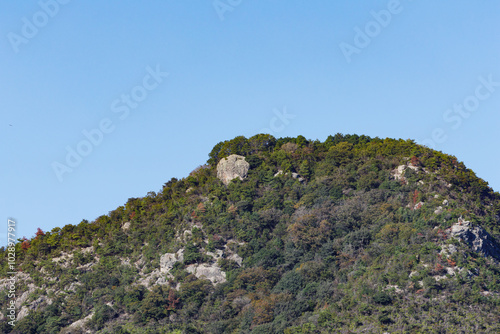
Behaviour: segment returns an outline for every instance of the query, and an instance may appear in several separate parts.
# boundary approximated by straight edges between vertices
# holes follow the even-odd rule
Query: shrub
[[[294,270],[293,270],[286,273],[282,276],[280,280],[273,289],[273,291],[278,292],[288,292],[294,294],[298,293],[302,289],[304,285],[304,281],[301,275]]]
[[[391,304],[392,303],[392,299],[390,295],[385,292],[377,292],[373,297],[373,301],[378,304],[385,305]]]
[[[105,304],[97,307],[95,312],[89,323],[91,327],[95,329],[99,329],[103,328],[106,323],[113,318],[116,314],[115,310],[111,307]]]

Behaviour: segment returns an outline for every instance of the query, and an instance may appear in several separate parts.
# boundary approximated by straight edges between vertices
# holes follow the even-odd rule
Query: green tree
[[[307,179],[310,179],[311,175],[311,166],[308,160],[304,160],[301,164],[299,168],[299,174],[303,177]]]

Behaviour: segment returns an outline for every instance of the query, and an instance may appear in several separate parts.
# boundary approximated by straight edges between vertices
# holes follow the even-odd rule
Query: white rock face
[[[243,258],[238,255],[239,254],[234,253],[227,257],[227,259],[235,261],[240,267],[242,264]]]
[[[58,264],[63,268],[68,268],[70,265],[73,258],[73,253],[70,253],[62,252],[61,256],[52,258],[52,261]]]
[[[225,251],[218,249],[216,251],[215,249],[215,253],[207,251],[206,254],[206,255],[210,256],[216,260],[218,260],[223,257]]]
[[[293,171],[292,176],[294,179],[298,179],[299,182],[303,182],[305,179],[301,177],[298,173],[294,173]]]
[[[284,174],[282,170],[279,170],[278,172],[274,174],[274,177],[276,177],[280,175],[283,175]]]
[[[186,270],[190,273],[194,274],[198,278],[204,278],[210,280],[214,284],[222,283],[226,282],[226,273],[222,271],[220,267],[215,264],[211,265],[203,263],[204,264],[193,264],[186,267]]]
[[[160,257],[160,271],[163,273],[168,273],[173,267],[176,262],[182,262],[183,260],[183,249],[181,249],[176,253],[167,253]]]
[[[166,253],[160,257],[160,268],[155,270],[145,275],[143,271],[139,272],[141,277],[137,279],[137,283],[144,286],[149,289],[154,285],[163,285],[168,283],[168,278],[173,277],[170,273],[170,271],[173,267],[175,263],[183,261],[183,249],[181,249],[175,253]],[[139,268],[144,264],[144,260],[142,258],[136,263],[136,267]]]
[[[153,272],[138,282],[148,287],[152,284],[164,284],[168,283],[165,277],[166,273],[168,278],[170,271],[177,262],[182,262],[184,259],[183,253],[185,249],[181,249],[175,253],[166,253],[160,257],[160,269]],[[186,266],[186,270],[190,273],[195,275],[196,277],[210,280],[213,285],[226,282],[226,275],[216,263],[211,264],[205,263],[201,264],[193,264]],[[206,252],[206,254],[212,257],[215,262],[220,259],[225,257],[226,258],[234,261],[241,266],[243,259],[229,248],[226,243],[224,250],[218,249],[213,252]]]
[[[393,171],[393,175],[396,180],[404,179],[404,177],[402,176],[406,168],[406,165],[400,165],[394,170]]]
[[[419,169],[418,167],[411,165],[401,165],[392,171],[392,173],[393,177],[397,180],[405,180],[404,175],[406,169],[409,168],[415,171],[418,171]]]
[[[52,304],[52,300],[48,298],[45,296],[40,296],[38,299],[32,302],[28,305],[22,306],[18,314],[17,315],[17,321],[21,320],[22,319],[28,315],[30,311],[36,311],[39,307],[48,305]],[[20,305],[26,301],[30,293],[31,292],[27,291],[16,301],[16,308],[18,308],[19,310]]]
[[[161,282],[157,284],[159,284],[164,281],[161,280],[162,276],[163,278],[162,274],[159,269],[155,269],[155,270],[148,274],[143,277],[137,279],[137,283],[144,286],[150,290],[150,287],[156,282]]]
[[[306,180],[297,173],[293,172],[292,171],[291,176],[295,179],[296,179],[300,182],[302,182]],[[278,172],[274,174],[274,178],[275,177],[282,175],[289,175],[289,173],[285,173],[281,170],[278,171]]]
[[[385,290],[389,290],[394,289],[395,293],[399,293],[397,294],[404,292],[401,288],[396,285],[387,285],[385,288]]]
[[[500,247],[496,241],[481,227],[477,226],[473,226],[470,221],[466,221],[460,217],[457,223],[451,226],[449,230],[450,236],[452,237],[461,239],[469,245],[473,251],[479,252],[486,256],[491,256],[497,259],[500,259]]]
[[[457,252],[457,248],[456,246],[451,244],[446,244],[448,245],[443,245],[441,251],[440,250],[440,255],[444,256],[448,256],[453,254]]]
[[[247,174],[250,167],[249,163],[245,161],[245,157],[238,155],[234,155],[234,154],[220,160],[217,166],[217,176],[225,185],[229,184],[232,179],[238,178],[242,180],[247,177]]]
[[[23,306],[17,315],[17,316],[16,320],[19,321],[21,320],[28,315],[29,311],[28,307],[24,306]]]
[[[33,289],[28,289],[30,290],[26,291],[20,296],[16,299],[15,304],[16,308],[19,309],[23,303],[27,300],[28,296],[35,290]]]
[[[121,227],[123,231],[127,231],[130,227],[131,223],[129,222],[125,222],[122,227]]]
[[[70,329],[81,329],[85,328],[87,322],[93,317],[94,313],[93,311],[92,313],[87,316],[84,318],[76,321],[71,324],[66,328]]]
[[[415,210],[419,209],[426,203],[422,202],[419,202],[415,204],[413,208]]]

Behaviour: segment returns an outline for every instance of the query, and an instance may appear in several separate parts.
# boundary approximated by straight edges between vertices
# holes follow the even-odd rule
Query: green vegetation
[[[98,333],[395,333],[496,333],[500,331],[500,266],[496,260],[474,252],[464,242],[450,238],[446,231],[461,217],[478,225],[500,241],[500,196],[454,157],[417,145],[412,141],[337,134],[322,142],[299,137],[277,139],[269,135],[257,135],[250,138],[240,137],[217,144],[209,155],[208,164],[197,168],[184,179],[170,179],[159,193],[151,192],[142,198],[130,198],[126,204],[91,222],[86,221],[45,232],[38,230],[34,239],[19,239],[16,250],[20,270],[31,278],[18,284],[18,295],[30,289],[29,282],[37,287],[26,300],[25,305],[47,297],[52,303],[42,303],[13,328],[4,322],[0,326],[1,333],[59,333],[76,321],[88,317],[87,328]],[[226,187],[217,179],[216,164],[230,154],[244,155],[251,168],[244,181],[235,180]],[[162,273],[163,284],[140,285],[140,280],[159,271],[162,254],[183,250],[183,260],[175,263],[169,275]],[[216,285],[188,271],[189,265],[218,265],[226,274],[226,281]],[[6,249],[0,249],[0,277],[8,277]],[[398,180],[393,172],[399,165],[410,165]],[[6,311],[7,295],[1,291],[0,308]],[[225,257],[230,251],[244,259],[240,266],[234,258]],[[440,252],[450,244],[459,250],[451,254]],[[218,261],[208,253],[225,253]]]

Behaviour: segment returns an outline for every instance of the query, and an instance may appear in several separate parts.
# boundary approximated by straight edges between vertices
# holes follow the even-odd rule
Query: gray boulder
[[[470,221],[466,221],[460,217],[457,223],[451,226],[450,231],[450,236],[452,237],[461,239],[470,246],[473,251],[482,253],[485,256],[490,256],[500,261],[500,247],[496,240],[487,232],[483,228],[479,226],[473,226]]]
[[[245,161],[245,157],[238,155],[234,155],[234,154],[220,160],[217,166],[217,177],[227,186],[233,179],[238,178],[242,180],[247,177],[247,174],[250,167],[249,163]]]
[[[170,271],[173,267],[176,262],[182,262],[184,258],[183,255],[183,249],[181,249],[176,253],[167,253],[161,256],[160,259],[160,271],[163,273],[169,273]]]
[[[193,274],[198,278],[204,278],[210,280],[213,285],[226,282],[226,273],[222,271],[218,265],[214,264],[210,265],[211,264],[193,264],[186,267],[186,271]]]

